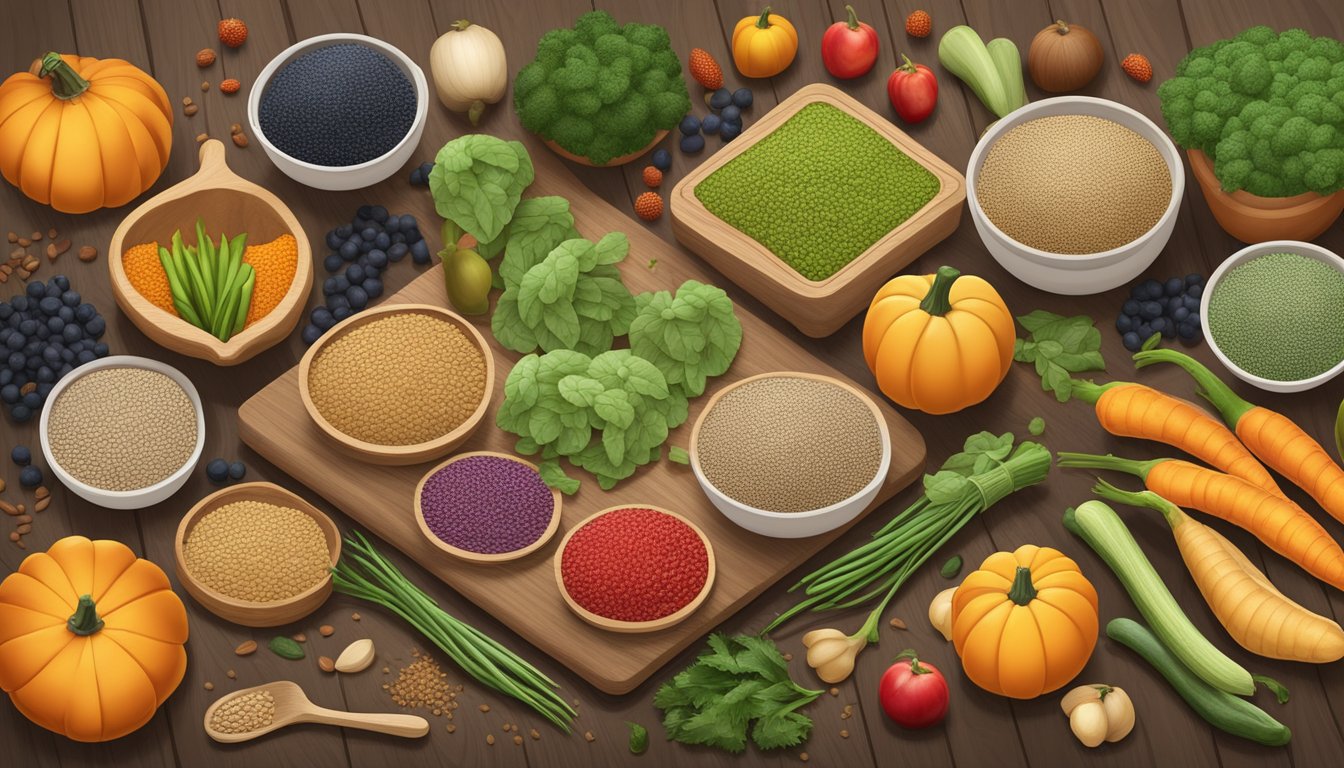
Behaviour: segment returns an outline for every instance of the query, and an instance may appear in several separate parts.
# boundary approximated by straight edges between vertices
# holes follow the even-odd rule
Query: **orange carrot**
[[[1185,354],[1171,350],[1152,350],[1135,354],[1134,359],[1139,367],[1158,362],[1169,362],[1178,365],[1193,377],[1198,385],[1198,393],[1214,406],[1248,449],[1265,463],[1308,493],[1333,517],[1344,523],[1344,472],[1319,443],[1285,416],[1269,409],[1251,404],[1238,396],[1208,368]]]
[[[1299,565],[1318,579],[1344,590],[1344,551],[1318,522],[1295,503],[1236,477],[1185,461],[1161,458],[1148,461],[1139,461],[1112,456],[1062,452],[1058,456],[1059,466],[1116,470],[1141,477],[1148,488],[1178,506],[1192,508],[1223,519],[1248,531],[1276,552]]]
[[[1115,381],[1101,386],[1088,381],[1074,381],[1072,388],[1073,397],[1095,404],[1095,412],[1102,427],[1114,435],[1157,441],[1181,450],[1229,474],[1237,476],[1276,495],[1284,495],[1269,473],[1226,427],[1201,409],[1187,402],[1141,384]]]

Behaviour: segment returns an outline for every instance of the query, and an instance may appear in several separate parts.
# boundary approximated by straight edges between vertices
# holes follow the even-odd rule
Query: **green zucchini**
[[[1104,502],[1091,500],[1074,509],[1069,509],[1064,516],[1064,526],[1086,542],[1113,570],[1144,617],[1152,624],[1153,630],[1171,652],[1204,681],[1213,687],[1230,694],[1249,696],[1255,692],[1255,680],[1249,672],[1210,643],[1187,618],[1119,516]]]
[[[1015,44],[1007,38],[995,38],[985,44],[986,49],[998,75],[1003,89],[1006,109],[1011,112],[1027,104],[1022,64],[1019,51]],[[1007,116],[1005,112],[998,117]]]
[[[965,25],[958,25],[947,30],[940,39],[937,52],[940,63],[965,83],[986,107],[999,118],[1014,110],[1008,89],[1002,81],[996,64],[985,44],[976,31]]]
[[[1134,651],[1159,672],[1196,713],[1212,725],[1228,733],[1269,746],[1280,746],[1288,743],[1291,737],[1290,729],[1253,704],[1211,686],[1194,674],[1146,627],[1128,618],[1115,618],[1108,623],[1106,629],[1107,636]]]

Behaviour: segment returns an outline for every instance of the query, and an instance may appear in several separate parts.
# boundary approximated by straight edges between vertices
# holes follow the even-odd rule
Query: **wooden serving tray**
[[[569,467],[571,475],[584,480],[579,493],[564,499],[559,536],[534,553],[513,562],[483,565],[462,562],[440,551],[420,532],[413,509],[419,479],[438,462],[396,467],[371,466],[337,450],[308,417],[300,399],[297,365],[254,395],[238,410],[241,439],[272,463],[334,504],[360,525],[397,547],[441,580],[607,694],[626,694],[660,667],[839,536],[844,529],[806,539],[772,539],[749,532],[727,520],[702,493],[689,467],[664,461],[643,467],[611,492],[603,492],[591,476]],[[557,587],[552,562],[562,534],[600,509],[643,503],[668,508],[695,522],[712,541],[717,563],[716,583],[702,606],[684,621],[664,630],[637,635],[608,632],[588,624],[568,609]],[[533,151],[538,174],[527,196],[561,194],[569,199],[578,229],[591,240],[613,230],[628,233],[632,252],[620,266],[630,291],[674,290],[687,279],[715,282],[711,271],[603,201],[576,181],[553,157]],[[751,375],[780,370],[806,371],[846,379],[841,373],[810,354],[739,304],[736,309],[744,330],[741,350],[728,373],[711,381],[706,393],[692,401],[688,421],[672,432],[667,445],[686,447],[698,414],[720,387]],[[868,513],[924,472],[925,448],[921,435],[879,395],[873,395],[891,430],[894,454],[887,481]],[[500,347],[490,331],[488,317],[472,318],[494,352],[499,371],[494,382],[494,396],[483,424],[458,450],[513,452],[515,437],[493,426],[508,371],[519,356]],[[435,266],[384,302],[448,306],[441,270]]]
[[[827,337],[868,306],[878,286],[957,229],[966,195],[966,181],[961,174],[884,117],[838,89],[820,82],[802,87],[753,124],[739,138],[687,174],[672,191],[669,202],[675,238],[810,337]],[[941,189],[926,205],[830,277],[818,282],[804,277],[760,243],[711,213],[695,195],[696,185],[771,133],[805,106],[819,102],[828,104],[864,123],[938,178]]]

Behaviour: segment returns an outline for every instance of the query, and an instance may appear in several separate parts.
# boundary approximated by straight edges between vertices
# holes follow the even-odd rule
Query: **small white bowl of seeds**
[[[185,483],[202,454],[205,438],[204,412],[198,392],[185,374],[161,362],[136,356],[111,356],[82,365],[55,386],[44,404],[39,423],[40,446],[46,462],[59,481],[77,495],[97,505],[114,509],[138,509],[154,505],[175,494]]]

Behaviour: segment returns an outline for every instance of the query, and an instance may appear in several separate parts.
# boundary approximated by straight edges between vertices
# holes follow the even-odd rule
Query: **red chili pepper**
[[[904,63],[893,72],[887,83],[888,96],[898,116],[907,123],[915,123],[925,120],[933,111],[937,101],[938,85],[934,73],[924,64],[914,64],[907,56],[901,55]]]
[[[931,664],[920,662],[913,650],[906,650],[896,657],[896,661],[884,674],[879,684],[879,701],[885,712],[892,720],[903,727],[913,729],[925,728],[941,722],[945,716],[949,701],[949,689],[940,671]]]
[[[825,32],[821,44],[821,52],[824,65],[833,76],[843,79],[855,78],[868,72],[877,60],[879,48],[879,37],[872,26],[859,21],[852,6],[846,5],[848,20],[833,23]]]

